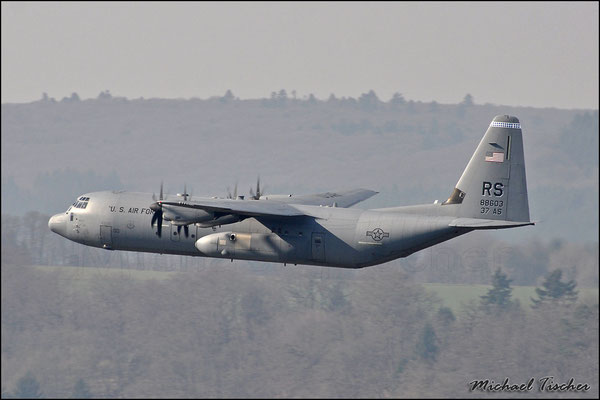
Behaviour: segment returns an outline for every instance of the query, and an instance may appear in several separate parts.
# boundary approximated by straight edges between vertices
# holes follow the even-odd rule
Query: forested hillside
[[[59,102],[47,96],[30,104],[2,104],[1,371],[2,397],[155,398],[356,397],[598,397],[598,111],[544,109],[475,104],[469,95],[459,105],[406,101],[399,93],[385,103],[372,91],[357,98],[299,98],[282,90],[265,99],[239,100],[232,93],[209,99],[124,99],[103,91],[96,99],[81,100],[76,94]],[[247,192],[259,173],[268,193],[301,193],[361,187],[381,191],[359,207],[363,209],[446,200],[494,115],[517,115],[523,126],[530,208],[536,226],[502,231],[473,232],[402,259],[360,270],[315,267],[103,250],[71,242],[48,230],[49,215],[64,211],[78,195],[94,190],[115,189],[158,192],[161,180],[170,194],[181,190],[185,184],[194,195],[223,195],[237,183],[239,192]],[[491,285],[488,293],[452,308],[421,283]],[[470,389],[470,382],[483,378],[501,382],[506,378],[517,385],[535,377],[534,389],[526,393],[489,393]],[[558,385],[569,381],[590,386],[586,391],[539,391],[539,379],[551,376]],[[535,286],[535,299],[517,300],[511,286]]]
[[[538,382],[527,397],[598,397],[598,298],[568,302],[549,301],[532,312],[527,305],[512,304],[504,307],[474,301],[455,313],[392,266],[362,270],[352,277],[337,273],[319,274],[319,268],[289,268],[267,276],[231,264],[190,272],[175,272],[153,279],[138,279],[149,272],[94,273],[80,268],[71,272],[11,265],[2,261],[2,397],[8,397],[35,383],[41,397],[304,397],[481,397],[483,392],[469,391],[469,382],[482,378],[500,382],[508,376],[514,383],[551,376],[561,384],[572,378],[591,387],[585,392],[550,393],[538,390]]]
[[[531,214],[540,229],[512,230],[510,234],[497,233],[502,237],[521,241],[533,237],[550,240],[558,238],[581,243],[598,242],[598,111],[546,109],[475,104],[469,95],[459,104],[422,103],[404,99],[400,93],[385,103],[372,91],[355,98],[300,99],[282,90],[265,99],[239,100],[231,93],[209,99],[125,99],[103,92],[95,99],[80,100],[77,95],[57,101],[47,96],[38,102],[2,105],[2,213],[20,216],[31,210],[50,214],[62,211],[82,192],[111,189],[157,192],[162,179],[171,194],[182,190],[184,183],[198,195],[222,195],[238,181],[241,192],[246,192],[260,175],[269,193],[301,193],[359,187],[376,190],[381,193],[359,207],[367,208],[424,203],[447,199],[493,116],[500,114],[517,115],[523,126]]]

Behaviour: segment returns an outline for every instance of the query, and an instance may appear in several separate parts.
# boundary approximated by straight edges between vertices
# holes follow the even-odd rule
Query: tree
[[[92,398],[92,396],[89,390],[88,386],[82,378],[79,378],[77,382],[74,387],[72,398],[81,399]]]
[[[286,104],[288,99],[287,93],[285,89],[281,89],[277,94],[276,98],[276,102],[279,107],[285,107]]]
[[[97,98],[99,100],[110,100],[112,99],[112,95],[111,95],[109,90],[105,90],[107,91],[101,91]]]
[[[430,363],[436,361],[437,354],[439,349],[437,343],[437,337],[434,329],[431,323],[427,322],[424,327],[421,336],[420,336],[416,346],[417,354],[420,358]]]
[[[534,308],[545,302],[572,302],[576,300],[578,292],[575,289],[576,283],[573,279],[568,282],[561,282],[562,272],[560,269],[552,271],[546,278],[542,285],[545,289],[536,288],[536,294],[538,295],[538,299],[531,298],[534,304]]]
[[[42,397],[42,393],[40,390],[39,384],[37,380],[31,371],[29,371],[21,378],[20,378],[17,384],[17,387],[14,393],[14,397],[19,398],[25,398],[29,399],[40,398]]]
[[[474,103],[473,96],[470,94],[466,94],[461,104],[467,106],[472,106]]]
[[[222,103],[229,103],[235,99],[235,98],[231,90],[228,89],[223,97],[219,98]]]
[[[499,267],[492,278],[492,287],[487,294],[481,297],[482,306],[487,307],[491,305],[494,305],[501,309],[508,309],[513,303],[511,299],[512,288],[509,286],[513,279],[508,279],[506,274],[501,272]]]
[[[380,101],[377,96],[375,92],[371,89],[368,93],[364,93],[359,97],[358,101],[361,108],[367,111],[371,111],[377,109],[379,105]]]
[[[390,103],[394,105],[402,105],[406,103],[406,101],[401,93],[397,92],[395,94],[394,92],[392,99],[391,97]]]
[[[455,315],[454,314],[450,308],[448,307],[442,306],[444,307],[440,307],[437,313],[437,318],[444,326],[448,326],[453,323],[456,319]]]

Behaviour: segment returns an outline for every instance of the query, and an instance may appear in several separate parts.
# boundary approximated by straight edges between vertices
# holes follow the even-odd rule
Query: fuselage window
[[[73,213],[71,213],[70,216],[70,221],[73,221]]]

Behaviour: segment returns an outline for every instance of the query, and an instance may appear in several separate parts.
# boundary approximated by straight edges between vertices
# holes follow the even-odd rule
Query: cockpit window
[[[72,207],[84,209],[86,208],[90,199],[91,198],[87,197],[81,196],[74,202]]]

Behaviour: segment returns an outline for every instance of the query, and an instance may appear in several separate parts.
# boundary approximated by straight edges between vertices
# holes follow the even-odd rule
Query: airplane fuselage
[[[108,249],[222,258],[266,261],[282,263],[316,265],[351,268],[359,268],[377,264],[408,255],[421,249],[465,233],[471,229],[450,227],[449,223],[456,217],[442,214],[452,214],[451,206],[429,205],[376,210],[365,210],[350,208],[294,205],[308,215],[290,218],[247,218],[240,222],[225,225],[203,228],[196,224],[189,225],[187,238],[182,229],[170,221],[162,220],[162,236],[158,236],[151,222],[154,211],[148,206],[153,203],[152,194],[147,193],[103,191],[86,194],[81,197],[88,199],[85,209],[72,207],[65,213],[54,216],[49,223],[51,229],[69,239],[86,245]],[[419,215],[425,207],[428,215]]]
[[[207,198],[189,200],[187,194],[163,199],[162,184],[158,201],[152,194],[124,192],[96,192],[81,196],[67,212],[53,216],[49,222],[50,229],[68,239],[87,245],[108,249],[275,262],[351,268],[360,268],[407,256],[417,251],[477,229],[501,229],[533,225],[530,221],[521,124],[517,118],[509,115],[498,115],[493,119],[448,199],[442,203],[369,210],[346,208],[377,193],[363,189],[303,196],[274,196],[270,199],[260,197],[258,181],[256,200],[242,200]]]

